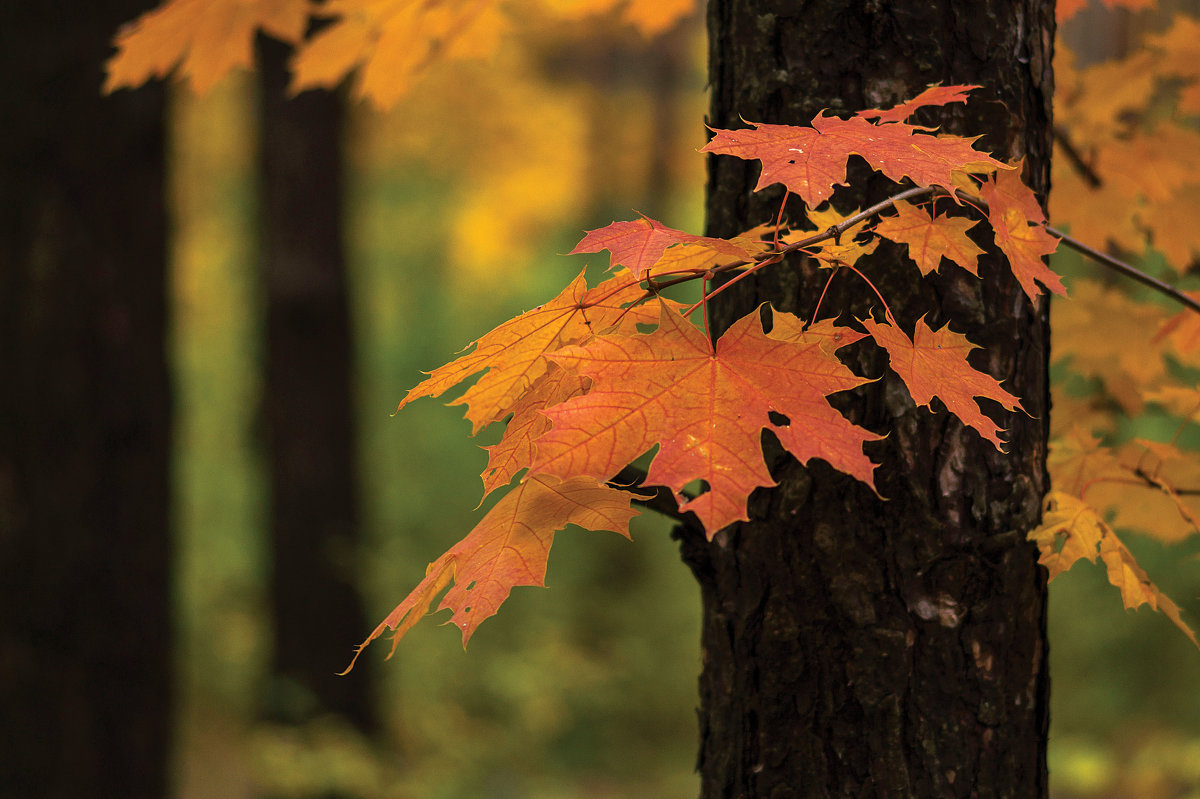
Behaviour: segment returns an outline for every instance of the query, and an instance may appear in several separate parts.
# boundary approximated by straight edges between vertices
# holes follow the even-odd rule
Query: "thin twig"
[[[1100,187],[1103,182],[1101,178],[1087,162],[1076,147],[1068,131],[1063,127],[1056,125],[1052,129],[1053,138],[1059,145],[1064,155],[1089,186],[1096,188]]]
[[[1145,273],[1126,263],[1093,248],[1048,225],[1046,225],[1047,232],[1059,238],[1065,245],[1110,268],[1171,298],[1193,311],[1200,313],[1200,303],[1166,283]]]

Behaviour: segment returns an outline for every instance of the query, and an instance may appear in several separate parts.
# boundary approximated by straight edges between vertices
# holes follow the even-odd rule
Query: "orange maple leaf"
[[[953,192],[958,172],[989,172],[1010,167],[971,147],[976,138],[931,135],[901,122],[874,124],[861,117],[846,119],[817,115],[809,127],[753,123],[751,128],[736,130],[713,129],[714,137],[701,151],[761,161],[762,167],[756,191],[779,182],[813,208],[831,197],[834,185],[845,185],[847,160],[853,154],[859,155],[875,170],[898,182],[906,178],[921,186],[941,186]]]
[[[1011,164],[1011,170],[997,172],[980,188],[980,195],[988,204],[997,203],[1004,209],[1017,209],[1029,223],[1044,223],[1046,219],[1041,204],[1033,191],[1022,178],[1024,159],[1019,159]]]
[[[547,475],[531,475],[503,497],[465,538],[428,566],[426,576],[358,648],[345,672],[349,672],[363,649],[389,629],[393,631],[390,657],[402,637],[430,610],[434,601],[450,585],[437,610],[452,609],[450,622],[461,628],[464,647],[481,622],[495,614],[515,586],[543,586],[548,557],[555,533],[570,524],[591,530],[611,530],[629,538],[628,523],[638,513],[630,507],[632,494],[605,486],[592,479],[579,477],[563,480]]]
[[[114,41],[118,51],[108,62],[104,92],[136,87],[153,78],[163,78],[178,66],[180,78],[189,80],[195,92],[204,93],[234,68],[253,66],[254,37],[258,29],[289,43],[298,43],[303,38],[313,6],[306,0],[171,0],[121,28]]]
[[[1022,184],[1014,169],[1013,176],[1004,178],[1002,184],[995,174],[981,186],[980,194],[988,204],[988,218],[993,230],[996,243],[1008,260],[1012,271],[1027,296],[1033,302],[1042,292],[1038,282],[1054,293],[1065,296],[1066,290],[1058,275],[1046,265],[1043,258],[1055,252],[1059,240],[1034,220],[1044,219],[1040,206],[1031,191]],[[1037,214],[1031,221],[1030,212]]]
[[[915,97],[886,110],[874,109],[859,111],[857,116],[869,119],[876,119],[879,123],[894,122],[903,122],[917,110],[927,106],[941,106],[954,102],[966,102],[968,92],[981,87],[977,85],[964,85],[942,86],[933,85],[927,88]]]
[[[1002,442],[998,426],[981,412],[974,397],[984,397],[994,400],[1010,411],[1021,408],[1018,398],[1005,390],[995,378],[971,367],[967,360],[968,353],[977,347],[960,334],[952,331],[946,326],[934,332],[921,317],[916,323],[912,340],[896,326],[876,322],[869,318],[861,322],[877,343],[888,351],[892,370],[901,377],[917,406],[928,406],[935,396],[942,400],[949,411],[1002,451]]]
[[[642,279],[648,270],[661,260],[668,249],[677,245],[688,245],[708,252],[705,262],[712,260],[712,256],[723,255],[733,260],[746,260],[752,258],[760,249],[755,243],[745,240],[741,242],[690,234],[670,228],[653,219],[644,216],[638,220],[614,222],[602,228],[589,231],[569,254],[594,253],[607,249],[611,253],[611,267],[624,266],[637,278]]]
[[[589,291],[582,271],[568,287],[554,299],[499,326],[468,346],[471,351],[429,373],[429,377],[412,389],[398,405],[397,411],[416,398],[439,395],[479,372],[486,370],[476,383],[450,404],[465,404],[474,433],[509,414],[522,394],[547,371],[546,354],[568,344],[576,343],[620,321],[652,323],[657,321],[657,307],[622,307],[645,297],[645,292],[627,272],[619,274]]]
[[[575,374],[551,362],[546,373],[534,383],[512,408],[512,418],[508,423],[500,442],[486,448],[489,454],[488,463],[482,475],[485,497],[497,488],[507,484],[523,469],[528,467],[534,457],[534,440],[550,429],[550,419],[542,412],[547,408],[584,393],[590,385],[590,380]]]
[[[923,276],[938,271],[943,257],[958,265],[977,276],[978,256],[984,253],[966,234],[977,222],[961,217],[941,216],[934,219],[924,210],[901,200],[895,203],[897,215],[883,217],[875,227],[875,232],[883,237],[907,245],[909,256],[917,265]]]
[[[785,448],[803,463],[816,456],[873,487],[873,464],[862,451],[863,443],[880,437],[851,423],[829,405],[825,395],[869,382],[851,373],[834,355],[835,349],[862,336],[844,328],[805,335],[795,317],[774,311],[777,329],[764,336],[755,313],[736,322],[713,347],[705,335],[664,303],[658,327],[653,333],[600,335],[587,344],[558,350],[551,359],[592,379],[591,391],[544,410],[553,428],[538,440],[532,471],[563,475],[583,475],[605,480],[657,444],[660,448],[647,473],[646,484],[670,486],[684,511],[695,511],[710,536],[728,524],[747,518],[746,500],[754,488],[774,485],[761,453],[761,430],[772,430]],[[705,480],[708,489],[685,503],[684,487],[693,480]],[[788,422],[777,424],[769,418],[772,412],[785,416]]]

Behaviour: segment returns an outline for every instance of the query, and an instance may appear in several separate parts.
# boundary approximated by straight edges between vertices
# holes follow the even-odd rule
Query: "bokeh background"
[[[267,594],[272,573],[263,373],[266,300],[258,269],[260,205],[255,77],[229,77],[202,97],[175,85],[170,100],[173,330],[171,348],[176,393],[175,488],[179,714],[174,771],[178,795],[186,799],[332,796],[456,798],[694,797],[698,664],[698,593],[662,520],[645,515],[634,522],[632,544],[616,535],[569,530],[557,536],[545,590],[519,589],[463,650],[456,630],[425,620],[384,664],[385,642],[366,650],[365,664],[341,680],[367,681],[373,720],[306,712],[310,698],[271,673],[273,631],[281,621]],[[348,616],[337,643],[347,654],[423,575],[425,566],[466,533],[480,517],[478,474],[487,460],[460,410],[426,399],[390,416],[408,387],[494,325],[551,297],[586,264],[599,276],[603,258],[564,257],[584,231],[643,212],[675,228],[701,231],[706,107],[703,22],[695,14],[663,34],[648,38],[613,20],[563,21],[512,36],[490,61],[435,63],[397,107],[385,113],[351,101],[344,133],[346,269],[352,336],[352,384],[358,543],[341,557],[366,597],[366,617]],[[1127,613],[1100,569],[1080,566],[1051,587],[1052,714],[1050,780],[1057,797],[1200,797],[1200,655],[1163,617]],[[1167,10],[1134,14],[1100,7],[1076,16],[1061,33],[1080,65],[1123,55],[1170,17]],[[1200,592],[1196,541],[1171,548],[1134,540],[1137,558],[1169,596],[1193,598]],[[1068,272],[1085,268],[1067,258],[1055,266]]]

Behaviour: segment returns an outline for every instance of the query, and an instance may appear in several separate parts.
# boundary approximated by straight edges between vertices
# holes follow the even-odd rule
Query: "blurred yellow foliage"
[[[355,93],[386,109],[410,90],[417,75],[435,60],[480,59],[493,55],[508,26],[507,17],[501,13],[494,0],[330,0],[320,12],[336,19],[299,48],[293,63],[292,91],[335,87],[353,71],[358,70]]]
[[[196,92],[205,93],[232,69],[250,67],[254,62],[254,38],[259,29],[284,41],[298,44],[304,37],[311,7],[308,0],[171,0],[122,27],[114,40],[119,52],[107,63],[108,73],[104,88],[107,93],[120,88],[133,88],[153,78],[163,78],[178,67],[177,77],[187,81]]]
[[[1167,373],[1159,348],[1154,343],[1155,334],[1167,320],[1167,314],[1159,306],[1137,302],[1118,289],[1105,287],[1095,281],[1076,280],[1071,283],[1072,301],[1055,306],[1054,328],[1055,360],[1069,359],[1070,368],[1076,373],[1101,379],[1108,392],[1130,414],[1140,413],[1144,403],[1143,391],[1156,388],[1165,380]],[[1104,330],[1106,335],[1097,335],[1097,330]]]
[[[432,63],[491,58],[514,25],[535,27],[557,20],[577,21],[614,12],[648,38],[666,32],[695,9],[696,0],[546,0],[502,3],[497,0],[331,0],[317,5],[308,0],[170,0],[126,25],[113,40],[118,52],[109,62],[105,91],[135,87],[153,78],[164,78],[174,69],[202,94],[233,69],[252,66],[255,34],[260,31],[296,46],[291,91],[335,87],[355,72],[355,94],[386,110],[411,90],[417,79]],[[307,38],[311,18],[329,19]]]

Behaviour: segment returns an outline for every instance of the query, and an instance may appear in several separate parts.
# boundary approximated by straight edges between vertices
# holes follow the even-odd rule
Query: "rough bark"
[[[878,494],[816,460],[807,468],[778,455],[772,469],[780,485],[751,497],[751,522],[721,531],[710,545],[690,529],[681,530],[683,555],[702,584],[701,771],[703,797],[1041,797],[1046,795],[1047,663],[1044,575],[1022,533],[1036,523],[1046,487],[1048,313],[1045,300],[1032,305],[995,255],[983,260],[979,280],[956,268],[923,280],[897,247],[885,245],[862,265],[907,331],[923,313],[934,329],[947,322],[983,348],[971,360],[1021,397],[1028,415],[987,408],[1010,432],[1005,454],[946,413],[917,408],[880,353],[865,343],[847,349],[853,369],[882,380],[834,401],[857,423],[889,437],[868,450],[878,461]],[[736,128],[740,119],[804,125],[823,109],[838,114],[893,104],[936,82],[981,84],[969,103],[920,114],[918,121],[965,135],[985,134],[977,146],[1004,159],[1026,158],[1026,178],[1043,196],[1048,186],[1053,3],[1036,0],[907,0],[903,2],[712,0],[709,7],[712,127]],[[758,164],[711,156],[707,204],[709,235],[730,235],[772,217],[782,199],[780,187],[754,194]],[[765,301],[808,319],[827,274],[799,261],[740,284],[711,305],[716,331]],[[841,273],[834,279],[821,316],[865,317],[878,302],[859,279]],[[855,190],[837,199],[841,211],[866,206],[896,189],[857,162],[849,174]]]
[[[289,99],[286,89],[288,48],[264,38],[260,43],[261,71],[262,256],[266,305],[266,379],[263,405],[268,435],[272,563],[271,603],[275,626],[273,658],[274,688],[268,695],[268,716],[296,722],[324,712],[340,713],[365,730],[374,725],[366,675],[347,680],[336,676],[348,663],[354,637],[369,625],[356,586],[355,559],[360,538],[352,380],[352,335],[348,303],[343,234],[342,97],[330,91],[310,91]]]
[[[168,517],[170,396],[164,347],[165,313],[164,104],[160,86],[101,97],[102,69],[115,30],[150,6],[143,0],[4,4],[0,16],[0,106],[5,109],[0,134],[0,557],[0,795],[28,797],[157,797],[165,794],[171,725],[171,686]]]

